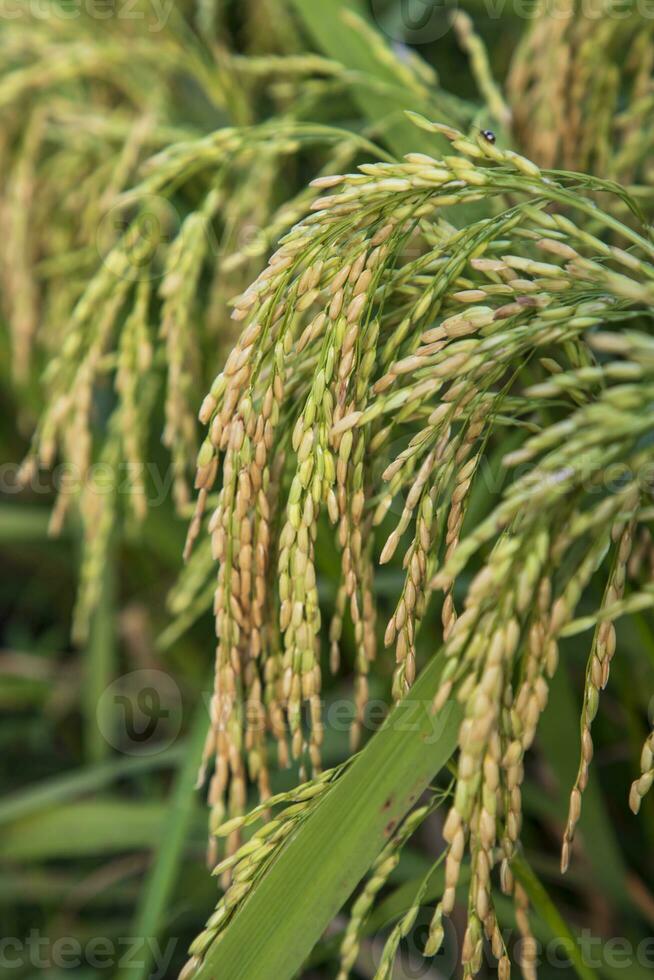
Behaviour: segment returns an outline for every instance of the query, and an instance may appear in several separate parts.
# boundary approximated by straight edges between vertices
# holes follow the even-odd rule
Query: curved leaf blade
[[[391,833],[454,751],[461,714],[458,705],[450,703],[436,716],[430,710],[443,664],[436,657],[420,676],[409,695],[394,707],[385,723],[287,843],[280,855],[259,881],[220,937],[208,950],[194,980],[243,980],[257,976],[257,980],[288,980],[295,975],[329,923],[363,877]]]

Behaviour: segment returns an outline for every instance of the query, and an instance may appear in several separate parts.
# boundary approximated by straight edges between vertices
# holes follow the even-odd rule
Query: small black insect
[[[491,144],[495,144],[496,140],[496,135],[492,130],[486,129],[481,131],[481,135]]]

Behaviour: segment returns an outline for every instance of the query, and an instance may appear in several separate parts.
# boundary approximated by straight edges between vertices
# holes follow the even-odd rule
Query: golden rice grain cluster
[[[497,868],[501,890],[514,896],[525,976],[535,976],[535,943],[530,936],[525,893],[511,870],[520,838],[524,765],[558,663],[560,638],[593,625],[583,712],[581,759],[561,859],[566,867],[592,752],[591,727],[615,650],[614,618],[624,610],[625,582],[640,523],[651,511],[652,448],[647,438],[654,395],[654,344],[644,328],[654,297],[654,251],[635,204],[614,185],[593,178],[545,171],[481,133],[474,138],[418,118],[418,125],[449,138],[453,152],[439,159],[411,153],[400,163],[362,165],[356,173],[317,181],[324,194],[283,240],[264,271],[233,305],[243,331],[200,409],[208,433],[197,458],[198,506],[187,549],[206,526],[215,563],[216,679],[201,779],[210,770],[211,831],[244,809],[247,777],[257,781],[264,801],[269,793],[266,732],[275,737],[282,766],[292,757],[319,774],[323,729],[320,692],[324,664],[337,668],[343,618],[350,617],[356,642],[355,735],[365,708],[368,670],[375,655],[374,567],[399,554],[405,577],[384,637],[395,658],[394,695],[402,698],[416,677],[416,639],[431,595],[441,592],[443,632],[429,643],[444,664],[434,711],[455,697],[463,704],[456,782],[445,826],[445,890],[434,917],[426,951],[433,955],[442,938],[442,916],[452,913],[463,860],[470,861],[468,924],[462,953],[465,976],[474,976],[481,967],[483,936],[489,939],[503,977],[511,969],[494,911],[492,875]],[[323,630],[316,567],[316,541],[322,514],[332,523],[341,558],[341,579],[331,626]],[[487,515],[467,529],[464,518],[490,446],[509,441],[516,446],[503,460],[512,476]],[[574,619],[580,599],[599,568],[605,569],[604,602],[591,619]],[[646,747],[632,803],[651,783],[651,751]],[[616,218],[611,206],[616,197],[633,210],[630,226]],[[476,562],[462,602],[454,602],[455,585]],[[630,600],[651,605],[653,593],[646,580]],[[394,514],[395,524],[383,543],[373,531]],[[472,205],[487,201],[495,216],[475,218]],[[240,851],[237,833],[230,835],[226,860]],[[351,960],[352,938],[344,946],[343,977]],[[608,203],[605,211],[595,201],[600,190]]]

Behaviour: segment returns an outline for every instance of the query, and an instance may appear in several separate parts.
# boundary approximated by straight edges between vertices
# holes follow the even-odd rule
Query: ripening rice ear
[[[590,730],[615,647],[611,620],[621,605],[628,562],[645,494],[641,468],[652,452],[638,441],[650,422],[646,408],[654,387],[648,337],[619,331],[629,309],[646,308],[654,296],[654,248],[645,236],[582,194],[599,182],[579,175],[574,193],[523,157],[495,146],[493,133],[484,132],[489,152],[450,127],[446,134],[459,155],[439,159],[410,154],[405,162],[368,164],[334,184],[282,241],[266,269],[235,304],[244,311],[244,331],[213,387],[197,478],[202,489],[192,535],[200,529],[207,495],[217,490],[209,527],[218,570],[214,606],[218,640],[216,685],[205,763],[216,757],[208,796],[215,815],[242,805],[248,773],[268,793],[265,729],[277,739],[279,757],[320,773],[322,732],[322,636],[329,638],[331,665],[338,667],[344,619],[352,620],[356,650],[354,738],[363,722],[370,665],[376,655],[375,565],[400,558],[404,571],[384,640],[394,651],[394,697],[403,698],[416,677],[416,639],[433,592],[442,591],[443,676],[435,707],[456,696],[463,706],[456,785],[446,825],[445,891],[437,909],[428,948],[436,947],[442,916],[452,913],[462,861],[469,856],[472,872],[463,965],[472,973],[479,969],[481,935],[489,935],[500,964],[507,961],[493,906],[492,869],[499,864],[505,889],[513,895],[527,950],[533,949],[525,908],[528,900],[510,870],[520,839],[524,761],[546,703],[561,636],[575,629],[574,613],[591,577],[610,553],[605,596],[591,650],[583,717],[581,760],[562,848],[566,865],[593,749]],[[490,441],[501,438],[509,417],[523,427],[520,445],[504,458],[507,468],[520,466],[485,519],[468,528],[465,514]],[[322,622],[316,551],[321,514],[332,520],[341,557],[341,576],[330,630]],[[597,500],[588,487],[602,481],[605,457],[594,448],[608,440],[629,469],[624,484]],[[510,189],[513,203],[492,219],[466,220],[470,201],[498,200]],[[608,321],[620,339],[606,363],[592,356],[594,331]],[[476,557],[478,566],[462,601],[454,601],[457,582]],[[592,213],[599,234],[590,234],[568,215]],[[461,228],[440,221],[442,207],[461,208]],[[601,227],[617,232],[631,251],[604,244]],[[394,523],[384,545],[373,532],[381,523]],[[549,412],[564,405],[560,422],[544,424]]]

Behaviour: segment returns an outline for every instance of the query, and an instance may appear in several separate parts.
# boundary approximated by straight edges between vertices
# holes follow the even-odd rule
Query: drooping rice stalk
[[[650,177],[652,94],[652,74],[654,66],[654,37],[652,21],[634,1],[620,6],[611,0],[565,3],[554,0],[542,0],[532,18],[512,61],[508,82],[509,99],[513,110],[516,135],[528,154],[543,166],[589,171],[637,185],[646,192]]]
[[[292,756],[320,773],[322,638],[315,551],[321,514],[333,523],[343,566],[334,622],[329,631],[334,667],[343,616],[351,617],[358,652],[355,699],[359,721],[366,701],[366,678],[375,650],[373,587],[376,564],[400,554],[406,577],[384,637],[395,656],[394,696],[404,696],[416,674],[416,637],[430,597],[441,591],[445,666],[434,710],[454,696],[464,705],[455,791],[446,824],[445,890],[436,910],[426,950],[433,956],[442,936],[441,917],[452,913],[462,860],[470,860],[468,924],[462,955],[466,977],[478,973],[485,934],[506,977],[510,968],[494,910],[491,874],[498,867],[501,889],[514,897],[523,943],[523,973],[536,976],[523,890],[510,869],[520,838],[523,759],[532,743],[559,658],[559,639],[575,627],[575,611],[593,576],[610,565],[588,668],[579,776],[572,792],[562,860],[566,867],[592,751],[590,728],[615,648],[614,618],[641,515],[651,509],[651,412],[654,395],[654,350],[647,328],[654,292],[654,248],[645,229],[626,226],[612,214],[615,199],[632,207],[637,226],[640,212],[619,187],[592,177],[545,171],[479,133],[476,138],[418,119],[419,126],[448,136],[454,152],[440,159],[411,153],[399,164],[365,164],[355,174],[318,180],[325,194],[283,240],[266,269],[233,305],[243,332],[200,410],[209,432],[198,454],[198,507],[188,544],[201,532],[204,509],[212,499],[207,527],[218,574],[214,600],[217,633],[216,682],[203,770],[214,764],[209,790],[212,830],[244,810],[246,777],[258,781],[263,800],[269,793],[263,729],[273,733],[282,765]],[[474,526],[464,526],[467,505],[490,446],[517,427],[523,443],[503,460],[515,474],[488,515]],[[447,219],[474,202],[486,202],[496,213],[456,227]],[[374,532],[401,493],[402,513],[379,551]],[[461,605],[453,602],[456,582],[474,560],[477,567]],[[236,833],[227,848],[228,863],[239,858]],[[238,885],[227,893],[227,906],[241,898]],[[386,976],[392,956],[376,975]],[[605,209],[592,196],[601,190]]]
[[[100,35],[92,10],[62,18],[56,3],[35,18],[28,3],[20,2],[4,24],[0,38],[3,162],[9,176],[0,207],[9,232],[0,251],[3,305],[10,336],[15,384],[23,387],[48,362],[33,453],[22,472],[27,483],[38,465],[50,470],[57,462],[59,497],[50,528],[57,534],[70,511],[79,513],[84,534],[81,580],[73,634],[83,641],[98,597],[110,526],[124,517],[142,522],[151,495],[152,437],[157,435],[158,387],[165,391],[163,441],[171,460],[170,472],[156,472],[158,484],[171,488],[177,509],[183,514],[190,502],[189,474],[197,449],[199,395],[223,359],[236,331],[225,312],[229,298],[247,285],[282,232],[300,216],[317,192],[305,188],[304,173],[332,173],[348,165],[362,150],[384,153],[364,134],[310,121],[336,93],[346,106],[354,83],[339,63],[310,52],[278,57],[293,32],[288,12],[264,44],[257,15],[247,21],[251,35],[243,51],[229,48],[229,27],[214,4],[201,5],[194,13],[201,34],[195,37],[179,11],[171,6],[161,23],[152,24],[153,8],[136,17],[111,17]],[[403,84],[427,91],[415,68],[396,62]],[[263,123],[271,99],[277,114]]]

